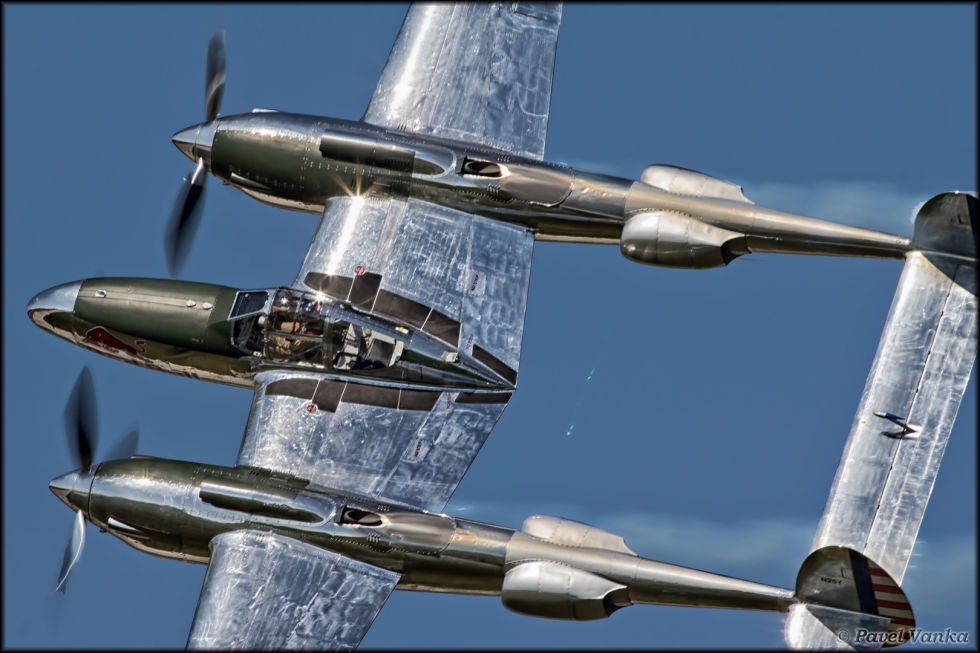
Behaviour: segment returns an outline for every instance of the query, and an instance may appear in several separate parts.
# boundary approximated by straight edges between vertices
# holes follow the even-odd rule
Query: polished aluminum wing
[[[413,4],[406,16],[363,120],[382,127],[477,143],[540,160],[544,155],[561,5],[514,2],[491,3],[453,3]]]
[[[319,292],[350,302],[361,309],[384,315],[422,329],[482,362],[513,384],[518,371],[534,235],[526,229],[414,199],[388,199],[373,197],[342,197],[329,200],[305,259],[293,285],[297,288]]]
[[[357,561],[274,533],[246,530],[223,533],[211,541],[211,557],[187,644],[188,649],[334,649],[349,650],[357,647],[400,578],[400,574]]]
[[[344,197],[330,200],[293,286],[326,295],[421,330],[489,367],[512,386],[517,379],[534,235],[528,230],[411,199]],[[256,374],[253,402],[237,464],[289,473],[319,485],[388,502],[441,512],[504,410],[513,391],[423,386],[305,371],[267,371]],[[189,648],[353,648],[358,644],[400,576],[278,535],[238,530],[213,539],[212,555],[188,644]]]
[[[517,378],[534,234],[524,229],[416,200],[346,197],[330,200],[294,284],[298,288],[319,292],[426,331],[484,364],[513,384]],[[511,391],[483,392],[347,379],[320,373],[269,371],[255,376],[255,396],[237,464],[273,469],[306,478],[315,484],[438,512],[445,505],[504,410]]]
[[[914,251],[908,255],[814,542],[813,550],[830,545],[848,546],[873,560],[898,583],[902,581],[937,474],[945,447],[976,357],[978,309],[976,267],[971,223],[976,224],[977,200],[967,194],[944,193],[927,202],[920,211],[913,243],[925,247],[940,245],[944,251]],[[803,605],[792,607],[786,630],[787,643],[794,648],[848,648],[825,619],[819,619]],[[888,613],[896,626],[909,617],[900,610]],[[942,227],[923,234],[930,222]]]
[[[255,395],[237,464],[270,469],[309,479],[315,484],[377,499],[434,511],[442,510],[502,413],[512,393],[472,393],[409,389],[336,380],[317,374],[270,372],[257,375]]]

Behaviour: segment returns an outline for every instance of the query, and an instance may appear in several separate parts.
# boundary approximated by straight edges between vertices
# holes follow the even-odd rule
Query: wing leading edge
[[[362,121],[389,128],[476,143],[536,159],[543,158],[547,131],[561,4],[505,2],[497,3],[451,3],[413,4],[409,9]]]

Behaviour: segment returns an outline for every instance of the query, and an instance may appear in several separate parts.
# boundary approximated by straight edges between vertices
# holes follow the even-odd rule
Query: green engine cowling
[[[120,334],[134,334],[144,339],[192,349],[214,349],[231,351],[229,334],[223,328],[238,289],[212,284],[164,279],[118,277],[87,279],[81,283],[73,313],[86,323],[100,326]]]

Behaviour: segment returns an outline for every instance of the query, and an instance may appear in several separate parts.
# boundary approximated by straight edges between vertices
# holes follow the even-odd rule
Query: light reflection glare
[[[344,213],[343,218],[343,224],[338,237],[334,244],[334,252],[347,252],[356,226],[360,219],[360,216],[364,202],[364,197],[357,195],[351,195],[349,203],[349,210]],[[343,257],[335,257],[334,260],[339,260]]]
[[[421,80],[412,77],[409,72],[418,70],[418,60],[423,55],[422,50],[423,44],[430,42],[443,42],[433,34],[433,38],[418,37],[408,40],[412,47],[403,59],[404,63],[400,70],[401,75],[395,84],[391,97],[390,110],[393,115],[405,115],[402,105],[406,103],[410,97],[410,92],[420,85]],[[420,34],[426,34],[435,30],[438,26],[435,21],[439,7],[427,7],[420,20],[418,30]]]
[[[795,642],[799,642],[802,635],[803,621],[802,615],[795,614],[804,608],[798,604],[790,607],[789,612],[784,621],[783,633],[784,641],[791,646]]]

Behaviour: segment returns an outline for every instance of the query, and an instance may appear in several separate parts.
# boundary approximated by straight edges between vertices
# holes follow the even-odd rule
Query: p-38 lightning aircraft
[[[254,389],[254,399],[236,467],[228,468],[140,456],[92,465],[90,454],[78,454],[79,469],[53,480],[50,487],[78,515],[60,586],[79,557],[85,517],[137,549],[166,557],[209,564],[188,644],[192,647],[356,647],[393,588],[498,595],[509,608],[529,615],[574,619],[602,618],[633,602],[787,611],[795,605],[817,606],[884,631],[906,632],[915,626],[903,594],[887,572],[852,547],[822,546],[805,561],[792,591],[638,558],[618,537],[569,520],[534,515],[518,531],[439,514],[499,418],[516,386],[533,242],[539,240],[619,244],[626,258],[647,264],[692,268],[718,267],[752,251],[901,258],[932,245],[933,223],[924,220],[909,239],[757,207],[734,184],[673,166],[650,166],[636,182],[543,162],[560,4],[415,4],[408,12],[370,104],[361,122],[266,111],[217,117],[225,76],[223,35],[213,40],[209,52],[205,122],[175,134],[174,143],[197,164],[176,205],[167,243],[173,270],[186,254],[207,172],[272,205],[323,214],[295,281],[288,287],[248,290],[184,281],[99,277],[51,288],[32,299],[27,310],[35,324],[82,347],[144,367]],[[886,615],[886,605],[867,598],[877,592],[891,593],[903,616]],[[91,438],[80,428],[79,450],[92,451]]]

